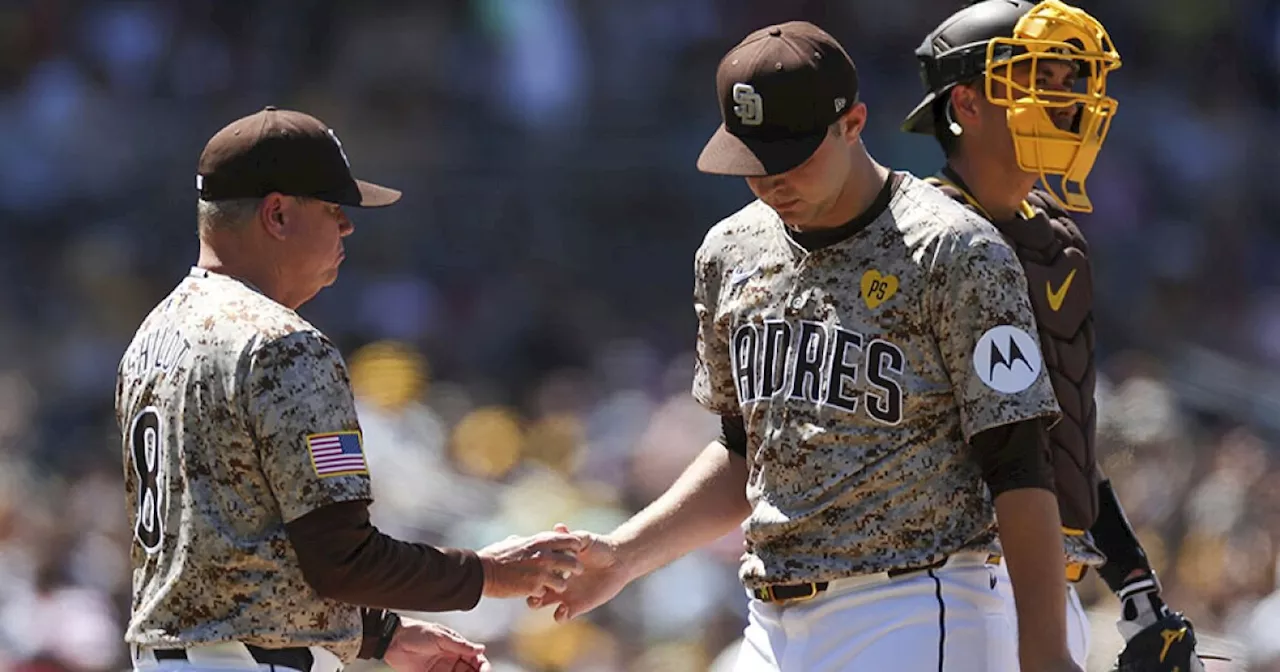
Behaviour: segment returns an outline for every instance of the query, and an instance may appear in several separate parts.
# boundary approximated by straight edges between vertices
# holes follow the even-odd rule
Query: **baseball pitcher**
[[[581,557],[588,570],[563,592],[529,600],[535,606],[555,604],[558,619],[583,613],[616,594],[627,582],[742,524],[747,543],[739,574],[750,599],[750,617],[736,669],[818,672],[842,670],[1017,670],[1077,670],[1067,651],[1060,526],[1042,429],[1060,414],[1042,360],[1024,274],[1011,247],[990,224],[917,178],[876,164],[859,139],[868,114],[859,97],[856,68],[836,39],[810,23],[794,22],[760,29],[731,50],[721,62],[716,81],[723,122],[697,160],[702,172],[743,176],[757,199],[712,228],[695,256],[694,302],[698,323],[694,398],[722,418],[724,432],[661,498],[609,535],[594,536]],[[1005,561],[1009,563],[1025,643],[1018,647],[997,584],[997,517]]]

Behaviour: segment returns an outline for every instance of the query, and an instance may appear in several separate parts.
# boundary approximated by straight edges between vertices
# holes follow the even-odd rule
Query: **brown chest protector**
[[[1097,471],[1096,466],[1095,337],[1093,315],[1093,286],[1087,244],[1073,220],[1048,197],[1037,191],[1029,196],[1023,215],[1007,223],[992,222],[1013,246],[1024,268],[1046,365],[1063,417],[1049,432],[1060,514],[1064,528],[1076,531],[1089,530],[1098,516]],[[950,196],[987,217],[971,198],[951,183],[933,178],[929,180]]]

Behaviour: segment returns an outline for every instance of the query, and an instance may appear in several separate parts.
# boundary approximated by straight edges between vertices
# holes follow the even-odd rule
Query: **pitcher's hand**
[[[616,544],[607,536],[584,531],[577,531],[572,533],[582,539],[584,543],[577,556],[584,569],[576,576],[569,578],[566,587],[547,590],[544,595],[531,595],[526,602],[534,609],[557,605],[554,615],[557,622],[564,622],[593,610],[616,596],[633,578],[621,558]],[[555,532],[563,534],[569,533],[568,527],[558,523],[555,527]]]

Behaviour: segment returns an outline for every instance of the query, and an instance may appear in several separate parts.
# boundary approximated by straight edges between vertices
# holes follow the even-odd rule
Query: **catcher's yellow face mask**
[[[1106,95],[1107,75],[1121,66],[1120,57],[1103,26],[1086,12],[1056,0],[1044,0],[1022,17],[1016,25],[1012,38],[993,38],[987,46],[985,87],[988,100],[1007,109],[1007,119],[1020,169],[1039,174],[1046,190],[1067,210],[1091,213],[1092,206],[1084,185],[1107,134],[1119,102]],[[1078,85],[1071,91],[1049,89],[1036,82],[1041,60],[1066,61],[1076,64]],[[1070,129],[1063,129],[1054,123],[1053,112],[1067,107],[1077,111]],[[1015,66],[1029,67],[1030,75],[1023,81],[1014,78]]]

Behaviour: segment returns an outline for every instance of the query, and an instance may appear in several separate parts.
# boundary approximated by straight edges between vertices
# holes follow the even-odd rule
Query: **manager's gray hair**
[[[253,219],[262,201],[262,198],[240,198],[209,201],[202,199],[198,200],[197,216],[199,229],[203,232],[219,229],[237,229],[244,226]]]

